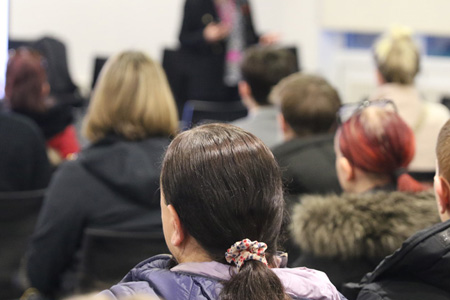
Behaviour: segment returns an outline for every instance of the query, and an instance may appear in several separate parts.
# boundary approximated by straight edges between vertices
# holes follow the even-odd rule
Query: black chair
[[[247,115],[247,109],[240,101],[224,102],[218,102],[195,100],[188,100],[184,106],[182,116],[182,129],[186,130],[196,125],[215,122],[230,122]]]
[[[96,57],[94,63],[93,77],[92,78],[91,89],[94,89],[96,83],[99,75],[108,58],[106,57]]]
[[[187,89],[189,74],[189,63],[190,59],[189,54],[182,51],[178,49],[173,49],[165,48],[163,52],[162,65],[165,72],[174,97],[176,102],[178,111],[181,112],[185,103],[188,99],[187,98]]]
[[[145,259],[157,254],[165,253],[169,253],[164,238],[162,231],[155,233],[133,232],[125,232],[96,229],[86,229],[82,250],[81,263],[77,279],[77,292],[84,293],[106,289],[117,283],[136,265]]]
[[[8,50],[16,49],[20,47],[31,47],[34,41],[26,40],[9,39],[8,42]]]
[[[37,190],[35,191],[11,192],[0,192],[0,298],[2,300],[19,298],[23,292],[20,282],[19,271],[21,261],[24,256],[29,239],[33,232],[43,201],[45,190]]]
[[[433,184],[435,173],[434,171],[424,171],[420,172],[416,171],[411,171],[407,173],[416,180],[422,183],[429,184],[432,186]]]
[[[60,102],[69,105],[79,107],[83,105],[86,100],[81,96],[78,88],[72,80],[69,70],[66,47],[64,43],[57,39],[52,37],[43,37],[31,44],[31,47],[37,50],[46,58],[47,64],[47,75],[51,90],[51,94]]]

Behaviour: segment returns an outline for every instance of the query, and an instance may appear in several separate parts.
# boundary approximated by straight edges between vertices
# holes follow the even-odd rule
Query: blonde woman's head
[[[159,64],[143,53],[136,51],[125,51],[109,59],[101,73],[92,98],[84,123],[83,134],[92,142],[98,141],[108,134],[117,134],[129,140],[138,140],[153,136],[170,136],[175,135],[178,129],[178,117],[174,100],[164,72]]]
[[[414,83],[414,79],[420,68],[420,55],[419,50],[412,37],[412,32],[409,28],[397,26],[386,33],[378,39],[374,46],[374,55],[378,70],[384,82],[391,83],[395,83],[407,85]]]

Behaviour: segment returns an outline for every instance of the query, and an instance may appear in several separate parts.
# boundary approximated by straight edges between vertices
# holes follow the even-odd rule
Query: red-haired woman
[[[342,106],[338,115],[341,125],[336,134],[335,140],[336,166],[339,181],[344,192],[342,195],[318,196],[310,196],[302,198],[300,203],[294,209],[291,227],[293,238],[302,250],[302,255],[294,264],[313,268],[325,271],[335,285],[340,289],[345,282],[359,282],[363,275],[371,270],[386,256],[399,247],[404,240],[417,231],[437,222],[433,193],[426,192],[424,187],[406,173],[408,165],[414,157],[415,145],[414,135],[411,129],[399,116],[393,103],[389,99]]]
[[[20,48],[11,54],[7,65],[5,94],[7,102],[7,106],[13,111],[26,116],[34,121],[42,131],[47,143],[47,148],[50,160],[56,166],[60,161],[69,157],[73,154],[79,152],[80,148],[76,134],[75,128],[72,124],[73,119],[70,108],[57,104],[53,98],[49,97],[50,89],[47,78],[44,59],[38,52],[27,48]]]

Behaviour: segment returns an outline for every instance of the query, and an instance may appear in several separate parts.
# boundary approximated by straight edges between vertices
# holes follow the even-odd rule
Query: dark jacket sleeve
[[[46,295],[53,295],[58,289],[60,284],[61,276],[71,263],[75,253],[79,246],[82,234],[85,215],[83,211],[83,201],[84,197],[80,189],[86,181],[86,176],[76,161],[64,163],[56,173],[49,187],[28,252],[27,270],[29,279],[32,286],[36,288],[42,293]]]
[[[242,8],[243,10],[245,21],[246,26],[245,27],[245,36],[247,47],[250,46],[259,42],[259,37],[260,37],[256,32],[254,26],[252,14],[252,12],[249,4],[248,4]]]
[[[185,0],[182,25],[179,37],[180,42],[183,47],[201,52],[204,51],[211,51],[211,46],[213,45],[207,43],[203,36],[203,29],[211,22],[220,22],[213,0]],[[256,33],[254,28],[250,6],[248,4],[241,7],[245,20],[245,36],[246,46],[249,46],[258,43],[259,37]],[[223,41],[216,44],[222,44],[223,47]]]
[[[179,40],[182,46],[187,48],[199,50],[203,49],[204,50],[209,48],[210,46],[203,37],[203,31],[207,24],[211,22],[217,22],[217,15],[212,0],[186,0],[184,6],[182,26],[180,31]]]

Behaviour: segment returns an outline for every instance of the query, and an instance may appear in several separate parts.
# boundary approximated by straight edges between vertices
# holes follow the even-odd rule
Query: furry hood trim
[[[301,197],[301,203],[295,205],[292,216],[290,230],[294,241],[304,252],[317,256],[342,259],[360,257],[374,258],[389,255],[401,246],[402,242],[416,232],[439,222],[435,199],[431,191],[414,194],[401,192],[381,192],[362,194],[348,194],[323,196],[313,195]]]

